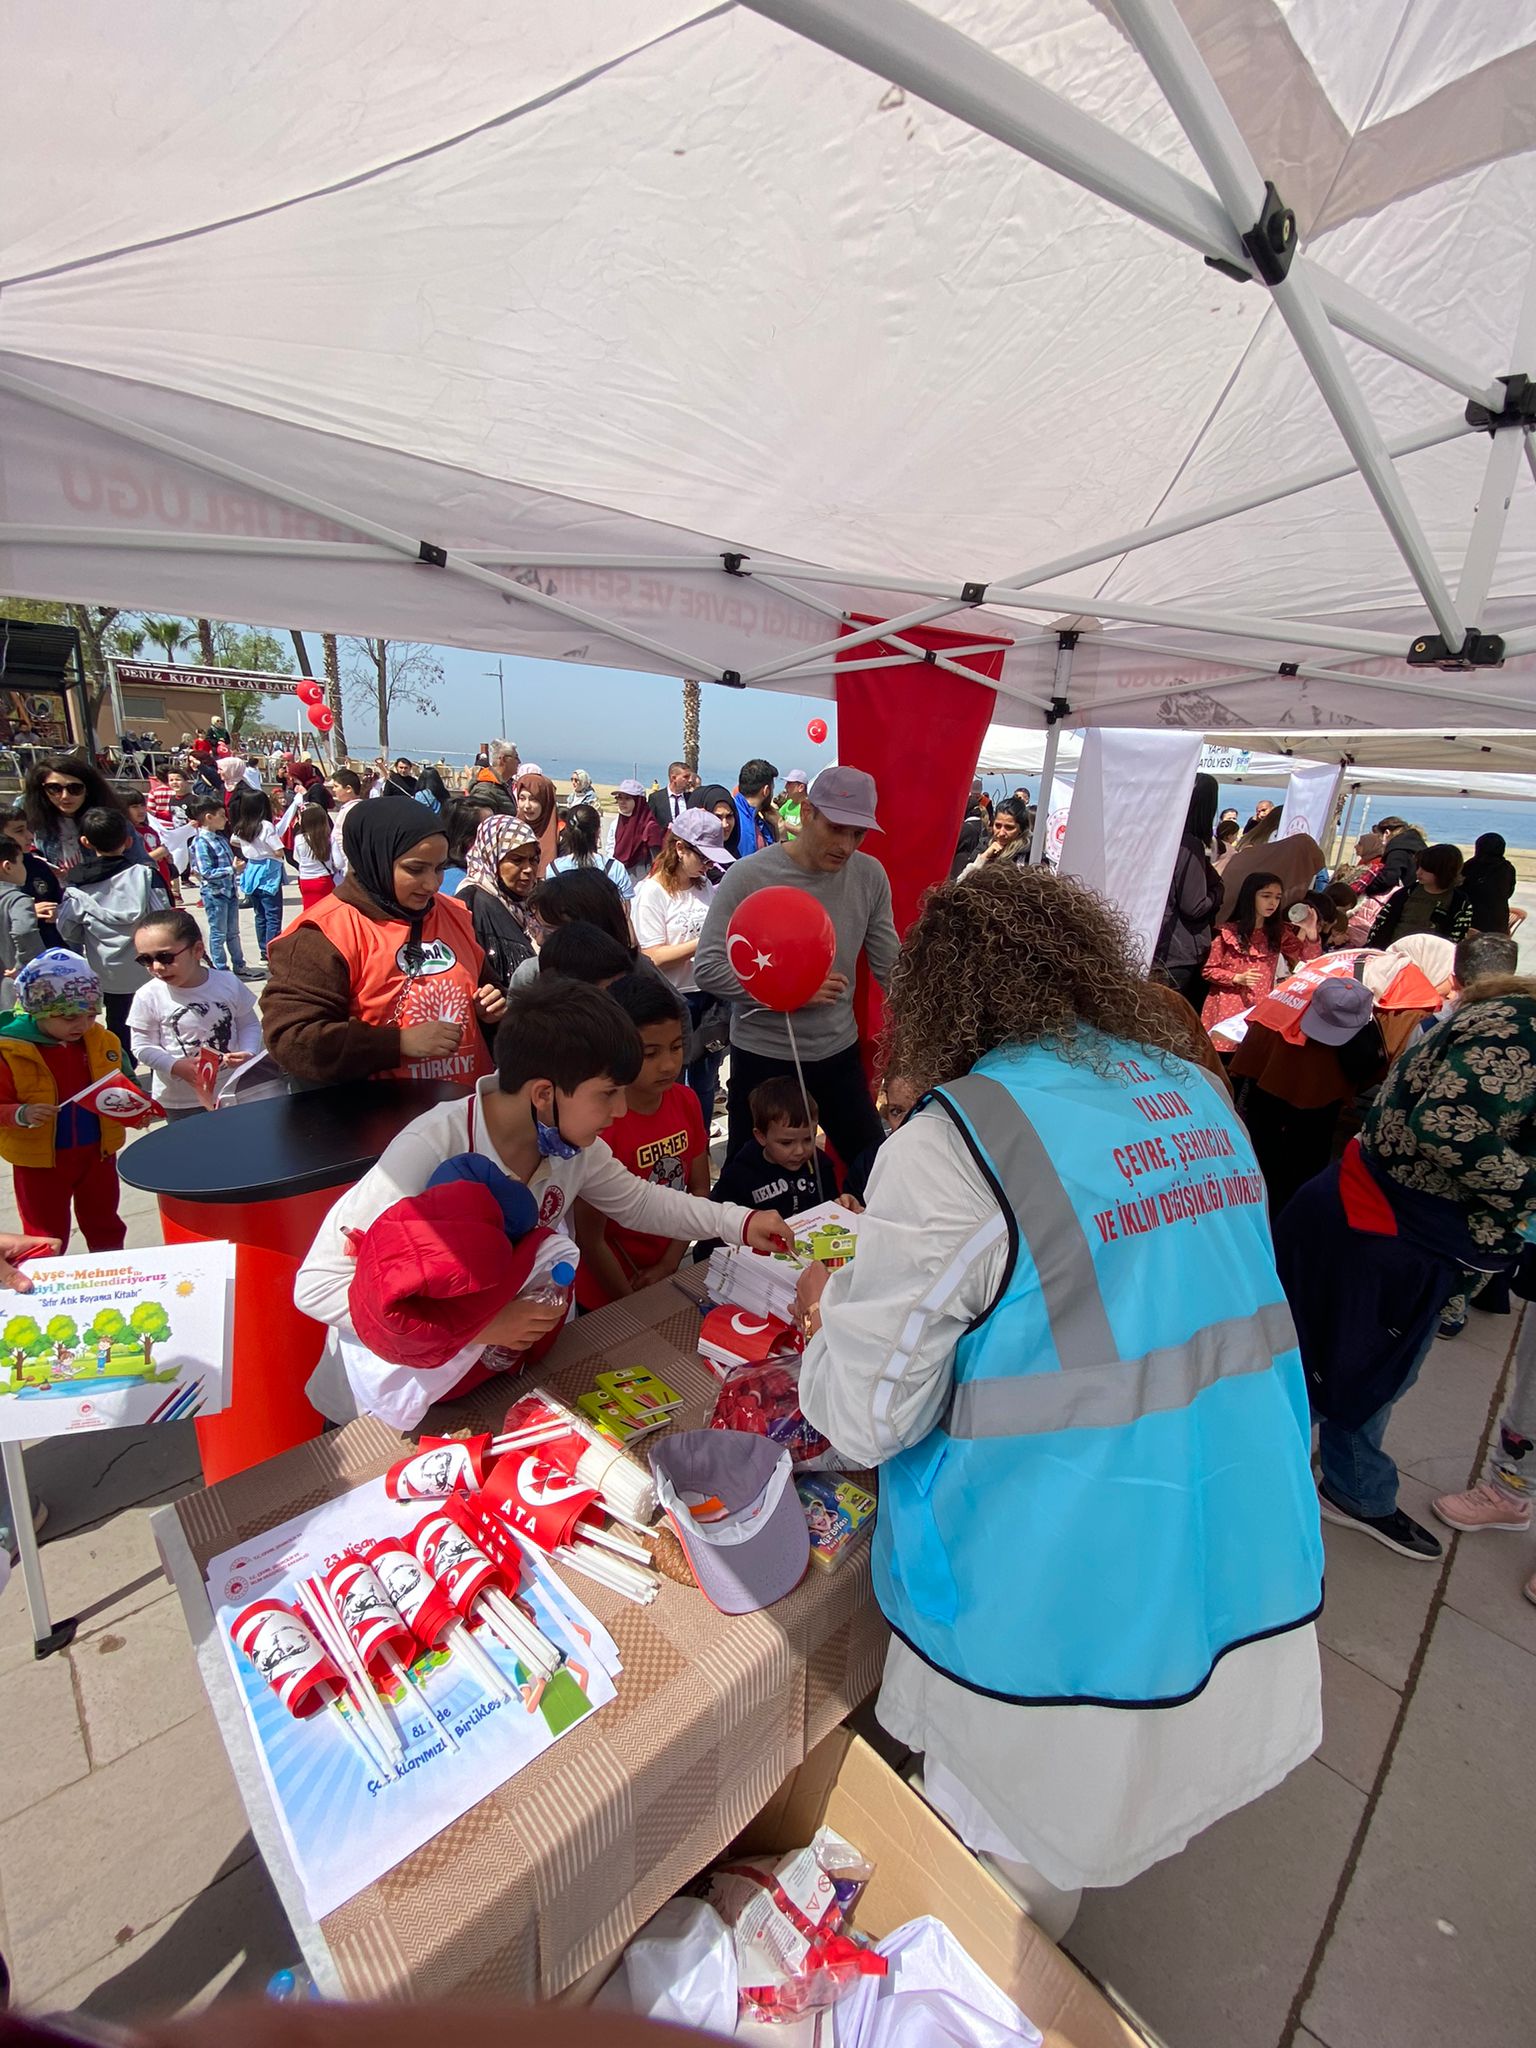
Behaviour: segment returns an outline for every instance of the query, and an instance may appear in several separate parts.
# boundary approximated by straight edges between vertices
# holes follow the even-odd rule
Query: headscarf
[[[623,789],[619,793],[633,796],[634,808],[629,817],[619,816],[616,826],[613,847],[614,858],[626,869],[634,869],[660,850],[664,837],[664,831],[641,791],[636,794],[634,789]]]
[[[717,805],[729,805],[734,815],[730,823],[723,821],[726,850],[735,855],[740,854],[740,820],[736,810],[734,794],[722,785],[704,785],[689,798],[690,806],[714,812]]]
[[[471,885],[487,891],[509,910],[517,923],[527,928],[527,907],[524,902],[508,893],[501,883],[499,868],[500,861],[523,846],[537,845],[537,836],[526,822],[510,814],[492,813],[480,824],[466,856],[466,887]]]
[[[418,943],[428,910],[416,914],[405,909],[394,898],[393,864],[411,849],[427,839],[444,836],[440,822],[409,798],[389,794],[370,801],[355,803],[347,812],[342,825],[342,844],[348,867],[348,879],[355,883],[385,916],[411,926],[411,943]]]
[[[1410,934],[1391,943],[1386,949],[1387,955],[1403,955],[1413,961],[1438,988],[1447,988],[1453,976],[1456,948],[1451,940],[1438,934],[1421,932]]]
[[[540,803],[540,815],[532,830],[541,848],[541,872],[547,871],[556,854],[557,847],[556,794],[553,782],[535,767],[524,766],[515,779],[514,788],[520,795],[524,788],[531,790]]]
[[[226,753],[221,746],[217,767],[218,776],[226,793],[232,793],[243,781],[245,773],[245,764],[239,756],[232,753]]]
[[[69,1017],[94,1012],[100,1000],[101,986],[98,977],[83,957],[57,946],[40,953],[16,972],[15,989],[18,1007],[33,1019],[48,1017]]]

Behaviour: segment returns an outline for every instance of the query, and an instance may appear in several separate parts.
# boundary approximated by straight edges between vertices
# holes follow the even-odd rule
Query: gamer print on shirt
[[[688,1139],[686,1131],[679,1131],[638,1148],[633,1171],[640,1177],[655,1185],[686,1193],[688,1191],[685,1162]]]

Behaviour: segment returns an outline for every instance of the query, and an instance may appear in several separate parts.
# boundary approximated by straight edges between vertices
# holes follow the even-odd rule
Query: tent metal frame
[[[894,651],[860,659],[859,670],[915,659],[975,681],[954,652],[928,650],[905,637],[915,627],[975,609],[1044,614],[1050,622],[1012,645],[1044,644],[1062,622],[1101,620],[1198,636],[1211,647],[1190,659],[1221,662],[1221,641],[1274,643],[1295,653],[1409,658],[1400,636],[1343,623],[1134,602],[1056,588],[1053,580],[1355,474],[1365,485],[1443,643],[1448,665],[1467,665],[1486,610],[1522,452],[1536,479],[1536,457],[1526,420],[1510,404],[1507,374],[1490,376],[1293,248],[1294,222],[1264,178],[1172,0],[1117,0],[1117,17],[1186,135],[1211,189],[1185,176],[909,0],[746,0],[754,11],[936,106],[1191,249],[1234,278],[1264,284],[1335,424],[1349,455],[989,581],[957,581],[801,563],[729,549],[671,555],[548,553],[523,562],[510,549],[452,549],[351,511],[304,489],[1,368],[0,390],[342,527],[359,538],[339,541],[0,525],[0,544],[388,562],[438,569],[625,646],[672,671],[738,687],[799,682],[849,669],[848,654],[877,641]],[[514,568],[580,568],[659,574],[714,573],[757,580],[788,600],[846,625],[838,636],[737,672],[517,579]],[[1394,462],[1477,430],[1490,432],[1488,458],[1455,593],[1430,547]],[[1456,415],[1386,441],[1376,425],[1338,338],[1343,332],[1483,407],[1486,421]],[[1284,673],[1445,700],[1444,685],[1394,677],[1370,677],[1296,660]],[[823,583],[854,593],[923,600],[899,615],[866,627],[814,587]],[[1127,705],[1206,688],[1238,689],[1273,678],[1274,670],[1253,668],[1213,684],[1177,681],[1115,700]],[[1513,361],[1536,360],[1536,267],[1532,267],[1514,340]],[[1536,703],[1458,687],[1457,704],[1530,714]],[[1005,677],[999,691],[1047,714],[1064,700]],[[1114,633],[1099,644],[1179,660],[1185,652]],[[1536,652],[1536,622],[1502,634],[1505,656]]]

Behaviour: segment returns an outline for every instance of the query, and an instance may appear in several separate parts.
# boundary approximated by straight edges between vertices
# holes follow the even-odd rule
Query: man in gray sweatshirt
[[[853,997],[860,951],[884,989],[899,953],[886,871],[859,849],[867,832],[876,827],[874,778],[854,768],[824,769],[810,786],[802,807],[800,830],[791,844],[767,847],[731,867],[715,893],[697,948],[694,971],[700,988],[732,1003],[728,1154],[732,1157],[751,1136],[750,1092],[766,1077],[795,1072],[785,1017],[753,1001],[738,978],[728,953],[728,927],[740,902],[763,888],[789,886],[803,891],[824,905],[837,935],[834,967],[822,987],[792,1019],[807,1086],[818,1106],[822,1127],[846,1166],[882,1137],[860,1055]]]

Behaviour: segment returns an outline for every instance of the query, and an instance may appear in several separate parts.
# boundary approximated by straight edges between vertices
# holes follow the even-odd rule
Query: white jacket
[[[306,1390],[312,1403],[329,1421],[350,1421],[358,1411],[337,1339],[356,1342],[347,1299],[356,1264],[346,1250],[344,1232],[365,1229],[398,1200],[423,1192],[434,1170],[450,1158],[474,1151],[509,1172],[487,1133],[479,1099],[497,1087],[493,1076],[481,1080],[474,1095],[430,1109],[399,1134],[368,1173],[338,1201],[325,1218],[295,1280],[294,1301],[301,1312],[329,1326],[332,1334]],[[742,1242],[752,1211],[654,1186],[628,1172],[601,1138],[572,1158],[545,1160],[528,1184],[545,1226],[569,1229],[571,1205],[578,1194],[619,1224],[640,1232],[687,1239],[719,1238],[734,1245]],[[433,1375],[444,1397],[481,1353],[476,1343]]]

